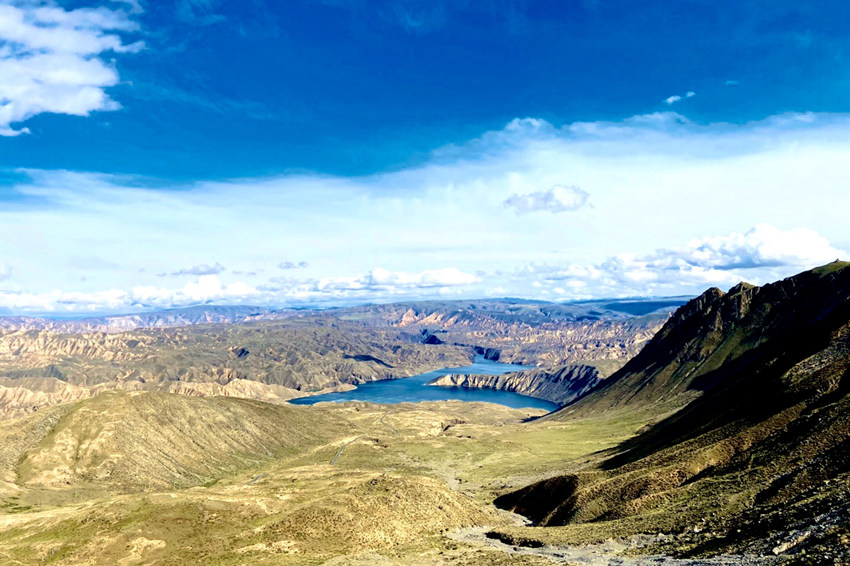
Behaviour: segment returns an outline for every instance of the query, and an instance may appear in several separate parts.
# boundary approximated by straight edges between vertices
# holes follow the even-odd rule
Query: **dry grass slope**
[[[595,410],[615,416],[636,408],[660,408],[659,398],[691,400],[683,409],[657,421],[610,453],[610,457],[592,470],[549,479],[501,497],[497,504],[529,515],[541,525],[569,525],[537,536],[579,538],[645,532],[675,532],[681,534],[667,551],[695,554],[748,550],[788,552],[793,548],[847,558],[848,525],[846,512],[850,503],[850,324],[850,267],[845,264],[812,271],[763,288],[739,286],[727,295],[710,292],[683,308],[640,355],[586,400],[551,417],[577,419]],[[793,538],[807,532],[805,542]]]
[[[94,486],[114,492],[182,488],[208,483],[228,474],[322,444],[348,428],[344,421],[327,414],[246,400],[218,397],[202,398],[158,393],[121,393],[109,392],[67,407],[58,407],[45,414],[40,412],[13,425],[9,430],[37,431],[27,433],[23,442],[5,444],[0,450],[5,474],[14,473],[20,486],[72,490]],[[7,430],[4,435],[18,438]]]

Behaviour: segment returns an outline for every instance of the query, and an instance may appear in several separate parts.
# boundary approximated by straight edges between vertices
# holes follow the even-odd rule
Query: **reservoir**
[[[300,405],[310,405],[320,402],[330,401],[334,402],[359,401],[390,404],[410,402],[456,400],[496,403],[513,408],[533,408],[551,411],[558,408],[557,404],[511,392],[484,388],[445,387],[427,386],[426,384],[438,377],[449,374],[470,375],[499,375],[533,368],[533,366],[500,363],[484,359],[483,356],[476,356],[472,365],[458,368],[444,368],[405,378],[375,381],[362,384],[350,391],[324,394],[294,399],[288,402]]]

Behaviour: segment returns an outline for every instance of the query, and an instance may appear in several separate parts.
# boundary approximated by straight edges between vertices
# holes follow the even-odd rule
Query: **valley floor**
[[[199,424],[180,420],[160,421],[137,442],[148,446],[149,461],[137,460],[130,468],[104,463],[133,461],[132,447],[109,444],[109,430],[91,429],[80,413],[98,413],[105,422],[113,411],[132,421],[134,411],[115,403],[149,404],[167,414],[178,412],[179,395],[125,394],[54,408],[58,415],[23,419],[3,428],[4,446],[0,451],[5,483],[0,484],[0,564],[537,564],[566,563],[603,564],[617,556],[652,551],[653,545],[607,543],[566,547],[565,541],[585,545],[608,539],[604,529],[589,533],[568,527],[554,529],[556,540],[541,551],[532,527],[518,527],[509,515],[490,504],[496,496],[554,475],[591,469],[613,448],[648,423],[641,413],[572,421],[528,421],[541,414],[480,403],[445,402],[385,406],[360,403],[290,408],[272,418],[281,419],[280,435],[291,434],[286,419],[301,427],[313,422],[316,434],[294,446],[250,450],[251,441],[239,446],[242,461],[223,462],[211,443],[206,462],[183,462],[164,445],[171,425],[190,435]],[[263,403],[211,398],[190,400],[201,407],[213,402],[253,411],[266,411]],[[14,453],[13,430],[37,442],[36,458],[24,449]],[[722,561],[656,561],[616,558],[620,564],[729,564]],[[199,446],[218,441],[198,435]],[[158,483],[162,477],[170,477],[171,488]],[[259,432],[244,430],[238,434],[259,436]],[[152,423],[138,422],[136,428],[152,427]],[[165,476],[156,471],[161,464],[168,470]],[[97,446],[108,447],[110,453],[98,452]]]

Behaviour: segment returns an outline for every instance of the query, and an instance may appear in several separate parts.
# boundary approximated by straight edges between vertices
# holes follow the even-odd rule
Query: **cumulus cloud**
[[[165,308],[213,303],[244,303],[259,295],[258,289],[242,282],[223,284],[216,275],[204,275],[180,288],[174,289],[152,286],[137,286],[128,290],[116,289],[94,292],[73,292],[58,290],[40,293],[4,291],[2,303],[4,308],[17,312],[71,313],[88,312],[118,312],[122,310],[145,308]]]
[[[665,99],[664,102],[668,105],[672,105],[684,99],[690,98],[695,96],[697,94],[693,91],[689,91],[682,95],[673,95]]]
[[[417,272],[391,271],[381,268],[376,268],[363,275],[355,277],[337,277],[323,278],[301,287],[301,290],[309,290],[321,292],[333,292],[337,291],[350,292],[375,291],[388,291],[394,294],[404,291],[470,285],[481,281],[477,276],[463,272],[455,268],[447,268],[428,270]]]
[[[685,252],[670,252],[669,256],[677,255],[692,264],[724,269],[750,268],[780,266],[812,266],[828,262],[847,253],[833,247],[828,240],[810,228],[801,228],[782,230],[771,225],[762,223],[744,233],[732,233],[725,236],[706,237],[690,241]]]
[[[279,262],[278,267],[284,270],[301,269],[306,268],[310,265],[305,261],[294,262],[290,261]]]
[[[827,263],[839,257],[846,257],[847,253],[834,247],[824,238],[809,228],[799,228],[783,230],[767,224],[760,224],[745,232],[692,239],[684,247],[659,249],[649,254],[618,254],[598,263],[586,265],[572,264],[561,266],[528,264],[521,270],[522,274],[536,276],[540,280],[554,282],[577,289],[593,287],[596,291],[605,290],[611,295],[624,294],[652,295],[670,289],[686,287],[699,288],[710,285],[732,285],[742,280],[777,277],[761,268],[786,268],[781,272],[796,272]]]
[[[541,191],[524,194],[513,194],[502,203],[505,208],[513,208],[518,215],[532,212],[543,211],[554,213],[573,211],[588,205],[589,194],[581,188],[574,186],[555,185],[547,191]]]
[[[13,136],[30,132],[27,128],[15,129],[12,124],[22,122],[40,113],[57,113],[85,116],[94,111],[116,110],[121,106],[106,93],[106,89],[119,83],[119,76],[112,64],[103,59],[103,53],[137,52],[145,46],[141,41],[125,44],[120,35],[139,29],[126,10],[103,8],[84,8],[65,10],[57,6],[19,2],[11,4],[0,4],[0,94],[0,135]],[[130,2],[130,11],[135,12],[139,5]]]
[[[14,304],[5,293],[50,293],[59,280],[66,292],[98,293],[105,289],[180,287],[154,275],[185,270],[187,257],[215,258],[228,268],[221,281],[238,280],[260,292],[249,300],[274,305],[335,300],[337,304],[450,294],[475,298],[503,287],[504,295],[541,298],[547,292],[561,299],[646,294],[697,294],[710,285],[724,286],[745,279],[759,284],[841,256],[836,248],[848,248],[846,212],[850,207],[850,172],[846,165],[850,116],[833,114],[786,114],[740,125],[695,123],[677,112],[661,112],[614,121],[581,122],[555,126],[541,119],[523,118],[467,142],[444,148],[423,163],[387,173],[355,177],[304,174],[150,187],[135,179],[99,174],[62,171],[20,171],[18,181],[6,188],[12,198],[4,201],[0,235],[3,262],[14,267],[14,277],[3,283],[2,306]],[[515,196],[523,209],[536,209],[541,201],[560,209],[578,201],[546,194],[565,180],[592,193],[578,215],[535,213],[532,222],[511,222],[504,203]],[[69,262],[85,250],[95,250],[98,256],[123,268],[98,270],[96,277]],[[436,265],[465,275],[454,285],[450,277],[423,274]],[[309,271],[284,268],[309,256]],[[377,265],[392,266],[391,273],[373,269]]]
[[[213,265],[209,265],[205,264],[197,265],[188,268],[184,268],[171,272],[161,273],[157,274],[158,277],[192,275],[198,276],[211,275],[216,275],[225,271],[225,267],[218,262]]]

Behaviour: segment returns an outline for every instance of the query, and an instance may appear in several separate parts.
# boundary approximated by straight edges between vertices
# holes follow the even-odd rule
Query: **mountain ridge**
[[[599,299],[562,303],[539,300],[506,298],[490,299],[413,301],[327,308],[311,307],[287,307],[275,308],[250,305],[200,305],[131,313],[115,313],[91,316],[69,317],[54,317],[34,315],[0,315],[0,330],[44,329],[62,333],[89,332],[119,333],[140,328],[168,328],[201,324],[236,324],[261,320],[279,320],[292,317],[316,314],[326,314],[330,316],[344,316],[348,313],[374,313],[380,319],[380,313],[390,313],[400,308],[414,312],[455,310],[459,314],[469,306],[486,310],[495,305],[537,308],[547,317],[546,310],[568,316],[570,311],[581,313],[597,310],[596,317],[606,312],[609,319],[648,314],[685,301],[684,297],[650,297],[646,298],[612,299]],[[631,312],[638,305],[638,313]],[[575,314],[576,319],[583,314]]]
[[[817,327],[822,316],[845,317],[847,306],[846,297],[850,290],[850,262],[835,262],[761,287],[741,282],[725,293],[717,288],[710,288],[678,309],[638,354],[586,396],[567,408],[571,413],[577,411],[610,409],[625,403],[646,402],[650,394],[657,399],[670,400],[670,396],[693,393],[711,387],[711,377],[706,375],[724,363],[737,359],[740,353],[759,345],[766,326],[771,324],[778,329],[776,338],[785,346],[795,337],[798,330],[787,327]],[[796,289],[806,285],[812,287],[797,303],[785,309],[778,321],[772,311],[772,302],[792,300]],[[790,316],[795,318],[791,321],[783,320]]]
[[[676,552],[697,556],[723,549],[740,552],[776,542],[774,555],[799,546],[829,553],[844,546],[850,527],[834,509],[850,501],[850,328],[850,263],[835,262],[761,287],[739,283],[727,293],[712,288],[679,309],[636,357],[580,400],[539,420],[575,422],[592,415],[622,415],[639,412],[655,415],[641,431],[605,454],[605,459],[592,470],[556,476],[497,497],[496,505],[524,514],[543,526],[568,525],[597,525],[633,533],[657,529],[680,534]],[[793,530],[813,535],[807,543],[794,539]]]

